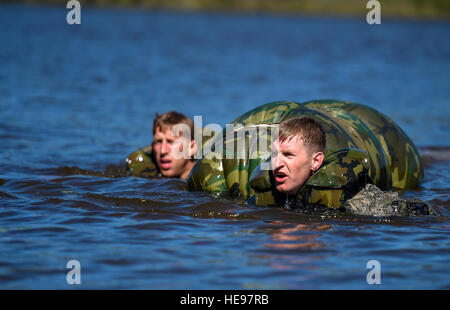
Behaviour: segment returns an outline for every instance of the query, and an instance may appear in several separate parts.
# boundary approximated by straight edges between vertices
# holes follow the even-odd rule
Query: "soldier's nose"
[[[162,142],[161,151],[162,154],[166,154],[170,152],[170,145],[168,143],[164,142]]]
[[[275,156],[275,167],[274,167],[275,169],[279,168],[283,166],[283,162],[280,156],[276,155],[278,156]]]

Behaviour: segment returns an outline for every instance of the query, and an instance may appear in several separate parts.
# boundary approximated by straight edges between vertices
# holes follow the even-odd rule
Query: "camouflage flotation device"
[[[227,156],[224,146],[222,159],[204,158],[197,161],[187,181],[188,190],[196,190],[249,198],[258,205],[274,204],[284,200],[274,189],[272,172],[260,168],[270,156],[270,130],[264,139],[258,133],[257,140],[268,140],[266,152],[258,152],[256,158],[251,128],[264,126],[269,127],[291,118],[301,116],[312,116],[320,123],[326,134],[327,145],[323,164],[300,190],[296,198],[296,203],[325,206],[335,208],[343,207],[344,203],[367,184],[372,183],[382,189],[413,189],[418,187],[423,176],[423,168],[418,151],[407,135],[390,119],[381,113],[367,106],[349,102],[333,100],[320,100],[298,103],[285,101],[268,103],[239,116],[232,124],[243,124],[240,128],[235,130],[235,135],[228,139],[224,129],[222,137],[216,137],[206,143],[213,143],[218,140],[234,144],[234,156]],[[246,149],[244,158],[237,156],[239,140],[244,140]],[[240,131],[245,131],[244,135],[236,134]]]

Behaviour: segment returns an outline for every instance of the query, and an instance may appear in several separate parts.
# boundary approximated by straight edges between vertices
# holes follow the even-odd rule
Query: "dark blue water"
[[[450,200],[450,60],[449,23],[382,20],[382,25],[368,26],[363,15],[358,19],[343,19],[253,15],[174,13],[131,10],[82,9],[82,25],[66,25],[66,7],[33,7],[1,5],[0,12],[0,286],[5,289],[71,289],[75,288],[142,289],[425,289],[450,288],[449,212]],[[220,200],[205,194],[185,191],[183,180],[152,180],[120,176],[114,169],[128,154],[150,142],[154,114],[174,109],[192,116],[201,114],[204,123],[224,124],[250,109],[267,102],[279,100],[303,101],[322,98],[334,98],[362,103],[376,108],[396,121],[418,146],[425,164],[425,177],[420,190],[404,192],[402,196],[422,199],[439,211],[436,216],[408,218],[337,217],[296,215],[277,208],[252,207],[232,201]],[[82,285],[69,286],[66,281],[66,262],[73,259],[81,263]],[[381,263],[381,285],[368,285],[366,262],[375,259]]]

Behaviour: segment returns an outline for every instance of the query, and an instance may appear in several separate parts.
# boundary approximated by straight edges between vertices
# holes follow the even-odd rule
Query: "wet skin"
[[[301,187],[316,170],[321,166],[324,156],[323,152],[312,152],[308,146],[304,145],[303,140],[297,137],[293,137],[281,142],[279,141],[275,141],[272,146],[272,165],[276,188],[280,192],[291,195],[296,194]]]
[[[190,141],[182,137],[172,136],[171,127],[160,128],[158,127],[154,135],[154,140],[152,145],[157,165],[161,173],[165,177],[170,177],[186,179],[188,176],[195,162],[190,159],[193,155],[195,151],[195,141]],[[183,152],[184,147],[190,148],[185,152],[188,156],[180,156]],[[182,141],[177,139],[184,139]]]

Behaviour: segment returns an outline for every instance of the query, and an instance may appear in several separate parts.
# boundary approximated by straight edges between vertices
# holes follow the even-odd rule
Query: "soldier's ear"
[[[322,164],[324,159],[324,153],[322,152],[317,152],[313,154],[312,159],[312,168],[311,168],[313,172],[314,172],[318,170]]]

